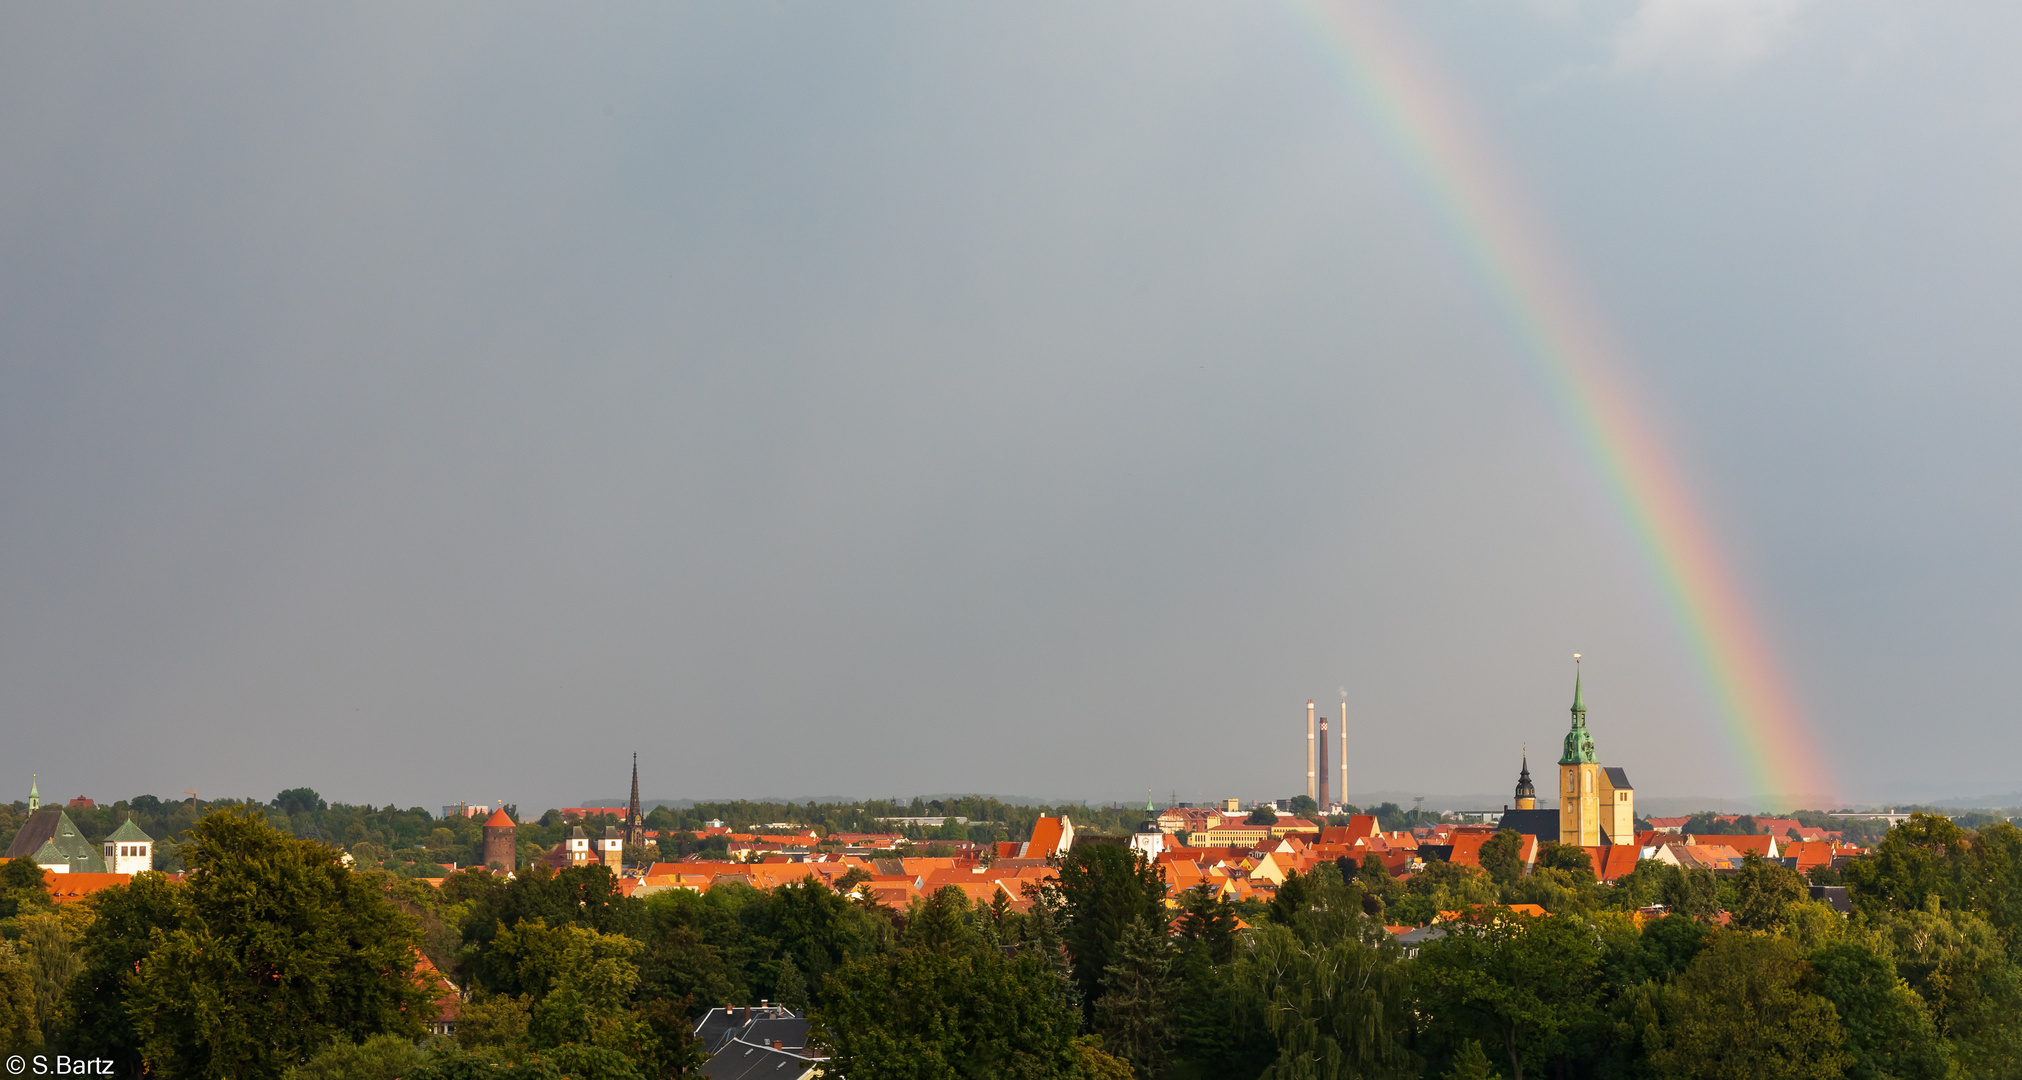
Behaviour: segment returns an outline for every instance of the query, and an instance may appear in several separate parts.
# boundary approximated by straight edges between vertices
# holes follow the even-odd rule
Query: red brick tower
[[[483,826],[483,864],[488,867],[501,866],[508,871],[516,870],[516,825],[502,807],[493,813]]]

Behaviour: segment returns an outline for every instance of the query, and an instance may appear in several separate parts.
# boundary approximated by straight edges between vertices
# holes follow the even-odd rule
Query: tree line
[[[1080,844],[1060,862],[1057,883],[1027,897],[976,902],[950,887],[896,911],[809,880],[764,892],[736,884],[626,898],[602,866],[523,872],[511,881],[475,870],[449,874],[438,888],[382,870],[347,868],[335,847],[276,828],[265,806],[236,804],[198,818],[178,850],[190,873],[180,884],[152,874],[56,908],[26,859],[0,868],[0,1049],[108,1056],[123,1075],[168,1077],[653,1078],[693,1075],[702,1057],[689,1029],[705,1008],[773,1000],[807,1012],[835,1075],[852,1077],[1247,1078],[1833,1078],[1943,1080],[2022,1076],[2022,833],[2003,822],[1968,831],[1940,817],[1915,816],[1845,870],[1852,916],[1812,899],[1798,874],[1759,858],[1722,877],[1647,861],[1614,886],[1595,881],[1580,849],[1551,846],[1527,872],[1511,833],[1483,846],[1482,867],[1436,863],[1400,882],[1376,860],[1334,862],[1288,879],[1269,901],[1232,904],[1203,887],[1169,900],[1162,870],[1116,843]],[[428,1037],[434,1000],[427,965],[469,990],[453,1037]],[[1402,938],[1385,924],[1425,926]]]

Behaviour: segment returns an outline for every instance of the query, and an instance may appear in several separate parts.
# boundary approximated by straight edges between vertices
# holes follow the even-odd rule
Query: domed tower
[[[509,872],[516,870],[516,825],[502,806],[483,825],[483,865],[487,867],[498,866]]]
[[[1524,753],[1521,772],[1514,793],[1515,797],[1514,808],[1520,810],[1532,810],[1536,809],[1535,790],[1531,775],[1528,770],[1527,747]]]

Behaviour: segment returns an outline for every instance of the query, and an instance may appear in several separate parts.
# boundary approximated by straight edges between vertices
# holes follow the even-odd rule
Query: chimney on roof
[[[781,1040],[773,1040],[771,1046],[776,1051],[784,1051],[783,1043]]]

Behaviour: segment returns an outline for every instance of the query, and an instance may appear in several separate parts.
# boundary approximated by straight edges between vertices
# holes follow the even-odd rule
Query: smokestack
[[[1348,752],[1346,734],[1348,722],[1345,696],[1342,703],[1342,717],[1336,736],[1339,745],[1340,769],[1340,782],[1336,797],[1342,803],[1347,803],[1348,777]]]
[[[1316,799],[1321,814],[1324,814],[1329,802],[1329,770],[1325,767],[1329,760],[1328,749],[1329,721],[1327,717],[1321,715],[1318,720],[1318,757],[1321,767],[1318,776],[1318,793]]]
[[[1307,779],[1306,793],[1307,797],[1317,799],[1317,765],[1315,740],[1316,736],[1316,716],[1314,702],[1309,698],[1307,724]]]

